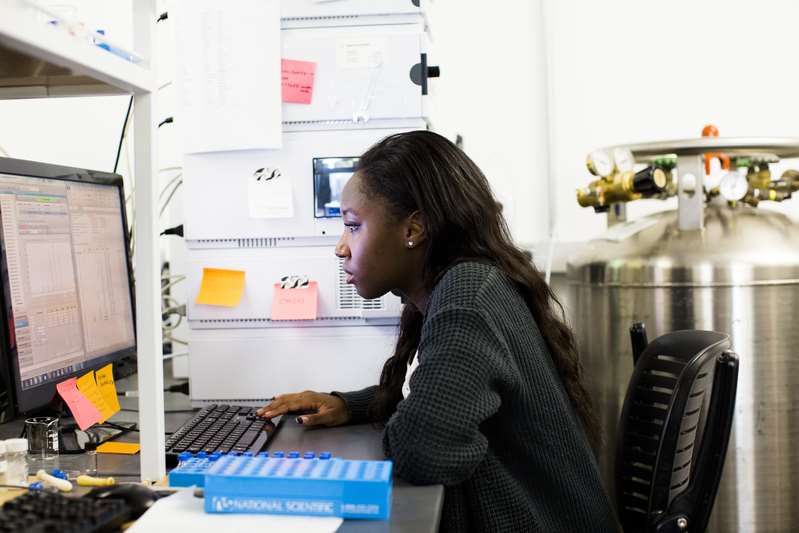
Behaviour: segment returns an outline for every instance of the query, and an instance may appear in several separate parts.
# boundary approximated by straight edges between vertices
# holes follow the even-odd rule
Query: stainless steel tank
[[[632,369],[629,328],[633,321],[644,321],[650,338],[678,329],[709,329],[730,333],[734,350],[740,355],[740,370],[734,426],[721,484],[708,532],[791,532],[799,530],[799,355],[799,229],[787,216],[761,208],[706,206],[704,231],[679,231],[676,210],[647,217],[651,225],[620,241],[595,240],[569,262],[570,312],[590,391],[600,415],[605,441],[599,457],[609,488],[613,491],[612,462],[617,422]]]

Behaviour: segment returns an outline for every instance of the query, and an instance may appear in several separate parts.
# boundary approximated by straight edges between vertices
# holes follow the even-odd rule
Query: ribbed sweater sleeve
[[[367,414],[369,405],[374,398],[379,387],[375,385],[357,391],[347,392],[341,392],[335,391],[330,394],[340,397],[346,404],[350,418],[349,423],[356,424],[370,422],[369,418]]]
[[[419,350],[419,365],[410,380],[410,395],[399,403],[396,411],[387,424],[384,434],[384,446],[386,455],[394,459],[397,475],[412,483],[454,485],[470,478],[485,456],[488,448],[488,440],[480,430],[483,423],[498,411],[501,401],[496,385],[508,379],[507,350],[482,314],[474,309],[448,307],[428,317],[425,323]]]

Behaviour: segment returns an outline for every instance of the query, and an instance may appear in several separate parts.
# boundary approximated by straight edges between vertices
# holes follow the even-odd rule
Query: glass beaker
[[[28,454],[30,458],[44,461],[53,459],[57,457],[59,453],[58,425],[59,419],[56,417],[34,417],[25,420],[25,429],[28,442]]]

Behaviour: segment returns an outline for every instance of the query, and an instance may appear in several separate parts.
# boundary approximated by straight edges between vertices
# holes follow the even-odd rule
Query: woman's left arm
[[[479,426],[496,413],[501,405],[499,386],[509,376],[507,348],[484,316],[475,310],[454,308],[444,310],[428,317],[423,330],[419,350],[419,365],[410,379],[411,394],[401,402],[387,424],[384,434],[384,448],[387,456],[393,459],[395,472],[410,483],[456,485],[469,478],[485,456],[488,443]]]

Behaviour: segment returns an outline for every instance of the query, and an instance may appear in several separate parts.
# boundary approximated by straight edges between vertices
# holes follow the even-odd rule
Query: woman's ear
[[[415,211],[407,217],[404,227],[404,238],[407,249],[415,248],[422,244],[426,239],[427,235],[425,229],[424,218],[419,211]]]

